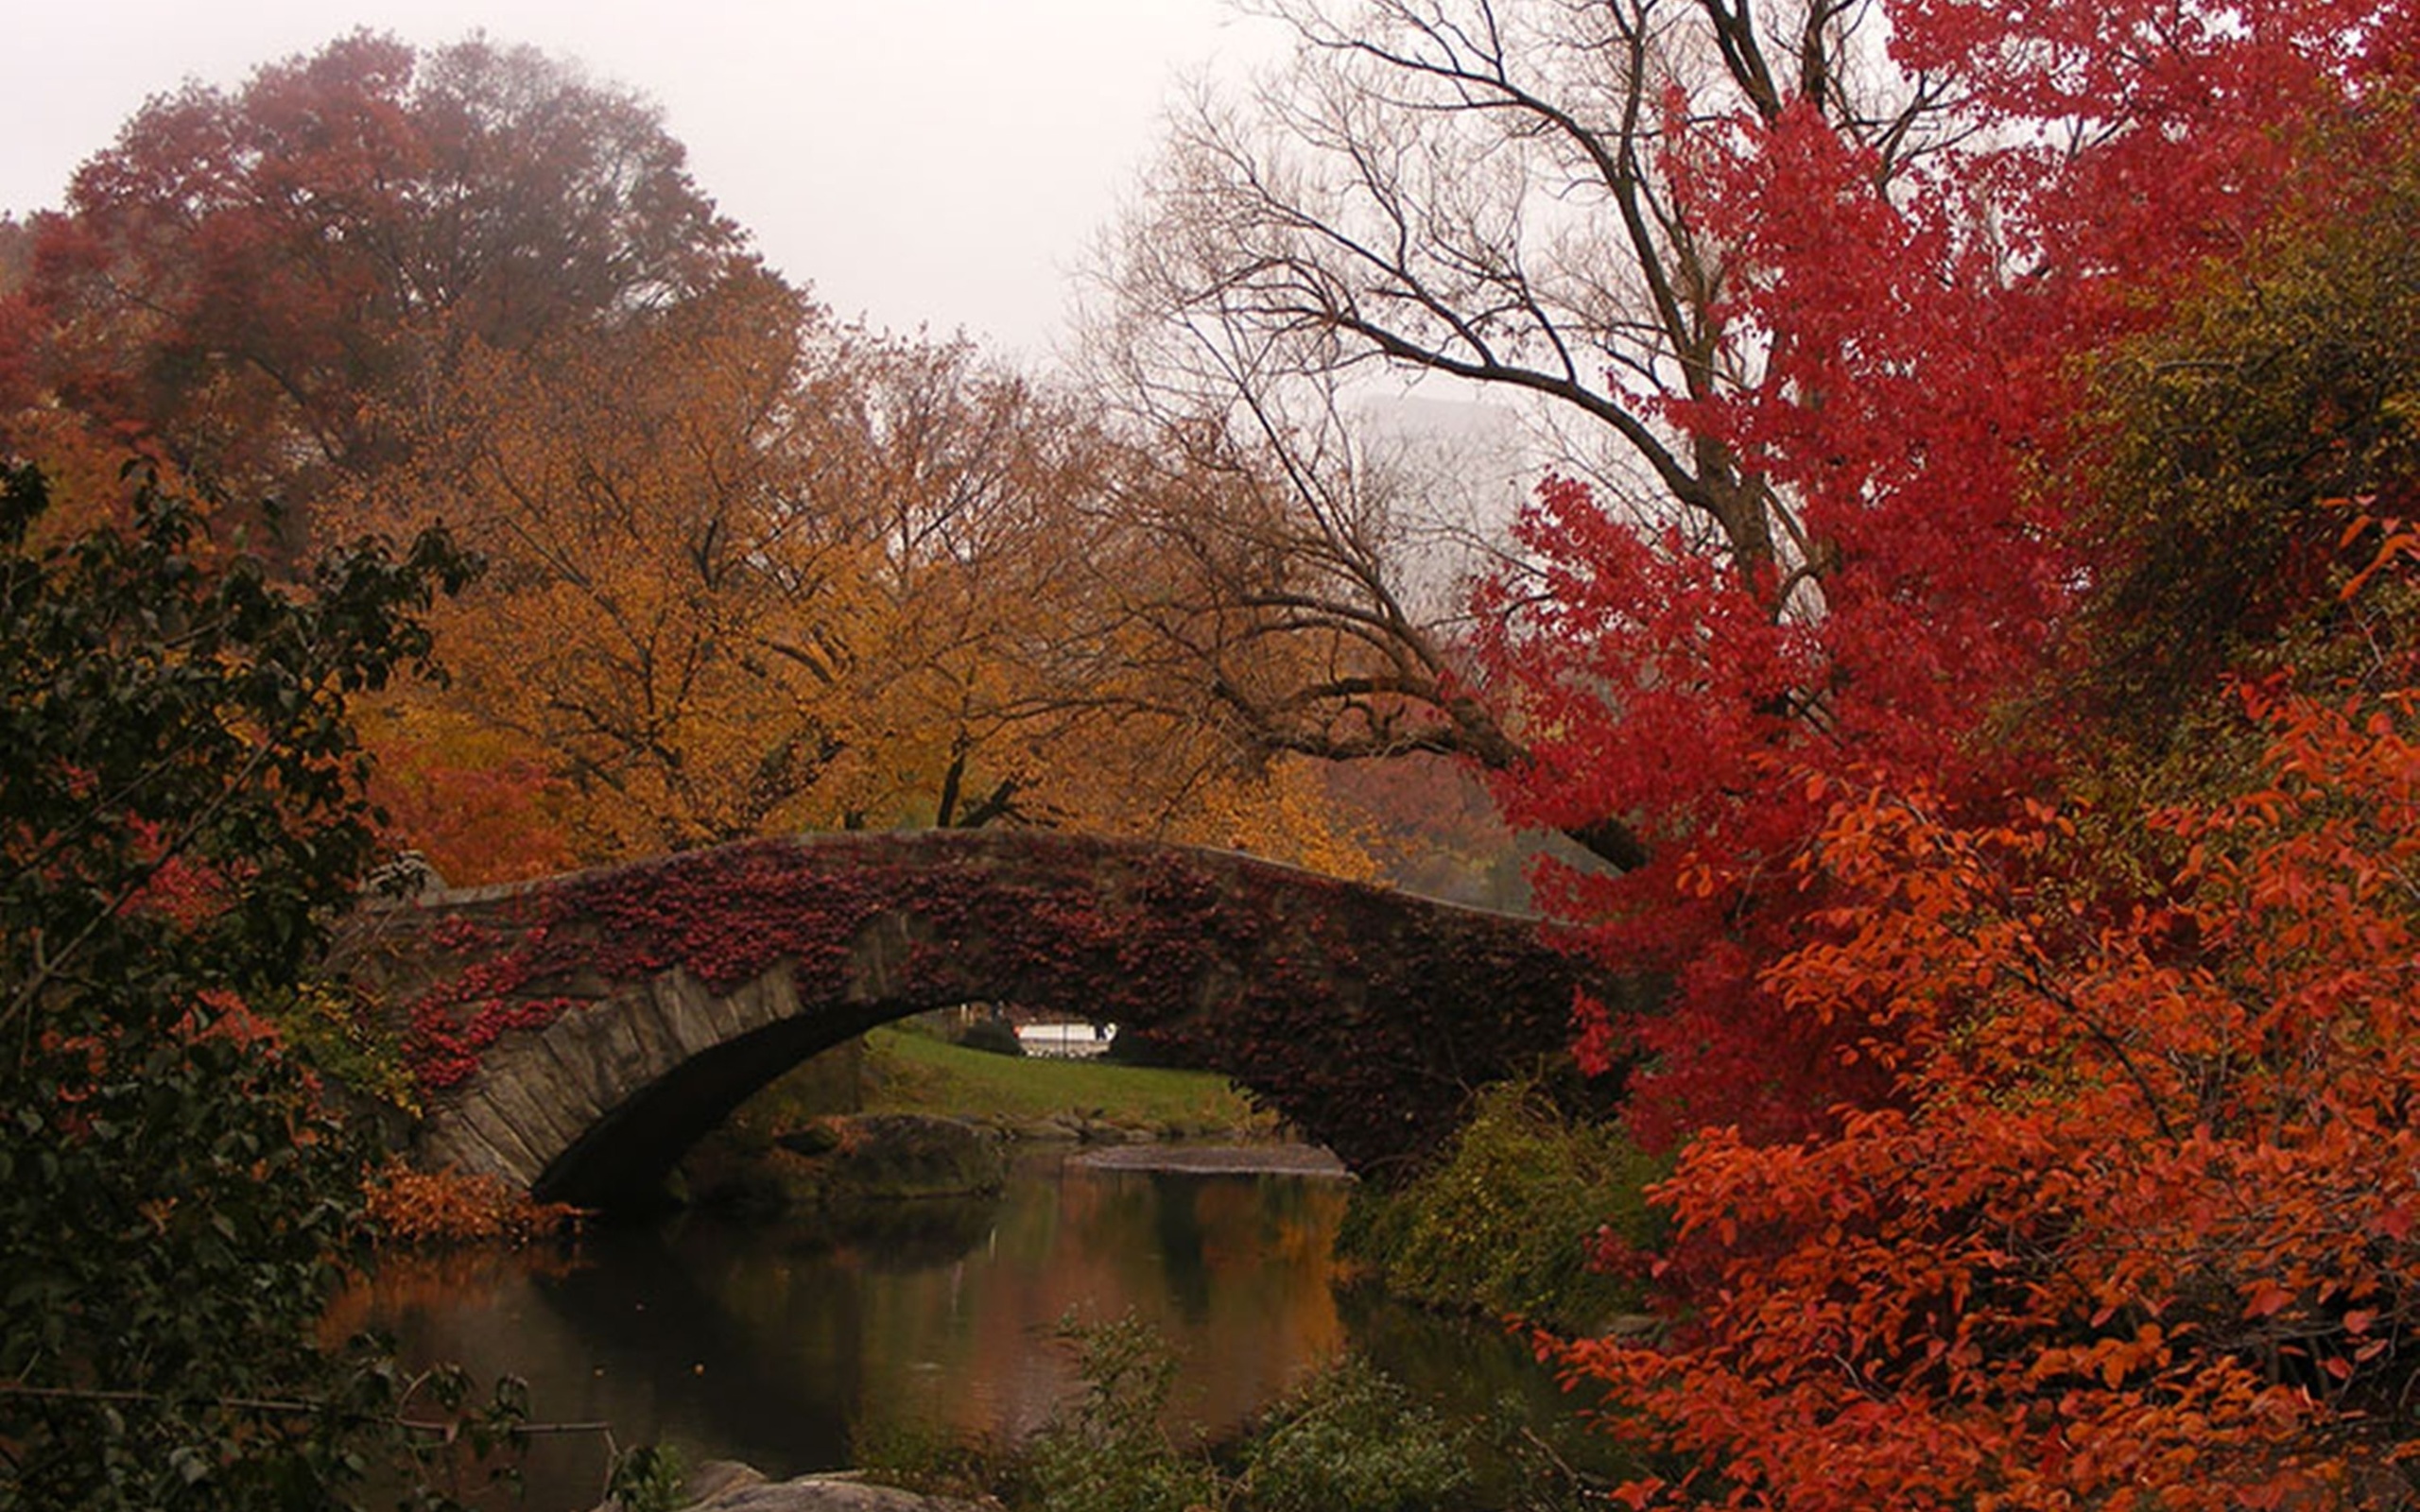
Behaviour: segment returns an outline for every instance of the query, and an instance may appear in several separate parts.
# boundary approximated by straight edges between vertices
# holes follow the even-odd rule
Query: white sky
[[[766,258],[837,311],[895,329],[965,330],[1004,351],[1040,359],[1064,334],[1072,269],[1149,163],[1170,90],[1183,76],[1206,68],[1236,75],[1272,50],[1270,33],[1206,0],[74,0],[15,7],[5,30],[16,67],[0,94],[0,212],[55,207],[75,166],[110,141],[144,99],[190,78],[233,86],[256,68],[364,26],[434,46],[483,27],[498,43],[537,44],[657,100],[700,186],[754,236]]]

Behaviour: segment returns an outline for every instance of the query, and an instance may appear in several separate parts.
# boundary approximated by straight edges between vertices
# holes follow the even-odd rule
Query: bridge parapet
[[[1342,882],[1229,852],[1024,832],[918,832],[756,842],[506,888],[441,894],[369,917],[356,938],[363,972],[385,988],[425,1096],[419,1158],[498,1175],[541,1195],[604,1207],[649,1192],[691,1143],[782,1070],[879,1023],[959,1002],[1000,1001],[1145,1029],[1181,1061],[1221,1071],[1359,1172],[1383,1176],[1412,1167],[1458,1126],[1470,1091],[1562,1050],[1583,965],[1544,939],[1538,922]],[[1635,985],[1594,981],[1598,993],[1634,998]]]

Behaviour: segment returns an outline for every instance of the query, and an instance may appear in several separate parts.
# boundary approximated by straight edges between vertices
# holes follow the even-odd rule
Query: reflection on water
[[[1062,1320],[1139,1315],[1173,1341],[1185,1364],[1176,1409],[1198,1433],[1227,1433],[1345,1346],[1347,1330],[1331,1287],[1330,1245],[1347,1195],[1343,1183],[1293,1177],[1191,1176],[1084,1168],[1051,1156],[1024,1163],[996,1199],[893,1207],[837,1233],[796,1225],[737,1228],[692,1216],[663,1229],[591,1235],[572,1266],[527,1265],[510,1257],[462,1256],[435,1268],[398,1262],[339,1308],[339,1321],[393,1332],[408,1359],[458,1361],[478,1375],[515,1374],[528,1381],[536,1418],[610,1421],[619,1443],[673,1442],[691,1460],[738,1457],[778,1476],[846,1465],[854,1428],[940,1423],[959,1434],[1013,1437],[1032,1432],[1075,1386],[1069,1358],[1053,1337]],[[531,1509],[587,1508],[597,1503],[605,1451],[593,1437],[541,1443],[525,1469]],[[1355,1320],[1390,1369],[1451,1374],[1470,1363],[1467,1341],[1443,1347],[1463,1363],[1438,1365],[1434,1343],[1407,1343],[1384,1314]],[[1524,1389],[1550,1391],[1533,1369]]]

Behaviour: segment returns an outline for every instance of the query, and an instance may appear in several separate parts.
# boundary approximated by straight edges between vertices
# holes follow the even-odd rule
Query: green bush
[[[1513,1314],[1569,1331],[1592,1330],[1639,1304],[1634,1283],[1591,1265],[1600,1230],[1640,1246],[1655,1238],[1642,1189],[1665,1174],[1664,1163],[1642,1154],[1613,1125],[1572,1121],[1531,1083],[1506,1083],[1482,1093],[1475,1115],[1442,1164],[1395,1193],[1357,1190],[1339,1239],[1340,1251],[1393,1294],[1426,1304]]]
[[[1078,1400],[1054,1417],[1028,1448],[1014,1505],[1050,1512],[1181,1512],[1219,1503],[1218,1475],[1206,1457],[1180,1451],[1167,1435],[1162,1422],[1179,1365],[1165,1339],[1132,1314],[1105,1324],[1062,1324],[1062,1334],[1076,1346],[1084,1388]]]
[[[668,1447],[642,1444],[615,1456],[608,1477],[606,1506],[615,1512],[672,1512],[683,1503],[683,1486],[687,1470],[680,1452]]]
[[[1242,1486],[1245,1504],[1255,1512],[1405,1512],[1440,1507],[1472,1483],[1472,1447],[1465,1433],[1446,1427],[1395,1381],[1357,1357],[1350,1356],[1317,1375],[1279,1404],[1245,1450]]]
[[[875,1484],[910,1490],[927,1497],[985,1498],[1015,1475],[1022,1449],[995,1435],[964,1435],[937,1420],[891,1402],[890,1411],[869,1412],[853,1421],[850,1431],[851,1465]]]
[[[879,1481],[928,1493],[996,1497],[1019,1512],[1426,1512],[1477,1505],[1478,1465],[1491,1451],[1476,1428],[1446,1423],[1394,1379],[1358,1357],[1348,1357],[1314,1376],[1274,1406],[1242,1441],[1217,1453],[1178,1447],[1163,1427],[1179,1364],[1161,1334],[1131,1315],[1104,1324],[1062,1323],[1061,1335],[1075,1346],[1082,1391],[1021,1449],[958,1439],[925,1422],[860,1423],[855,1446],[856,1464]],[[1523,1495],[1522,1508],[1577,1506],[1577,1499]]]
[[[287,1044],[295,1046],[313,1067],[372,1103],[415,1115],[419,1110],[418,1090],[404,1058],[399,1036],[384,1025],[349,986],[321,981],[305,981],[264,991],[253,1007],[276,1025]]]
[[[461,1406],[460,1444],[496,1444],[523,1404],[502,1393],[493,1413],[406,1382],[383,1347],[321,1351],[315,1329],[370,1232],[363,1213],[371,1142],[335,1114],[301,1038],[282,1045],[261,1028],[266,1013],[337,1000],[314,978],[332,918],[353,903],[379,846],[350,702],[427,663],[434,596],[461,587],[473,564],[433,532],[397,552],[368,540],[330,554],[300,579],[206,534],[206,511],[138,474],[127,500],[81,499],[68,517],[120,520],[58,541],[48,480],[32,466],[0,464],[0,1507],[228,1511],[355,1506],[373,1463],[416,1481],[421,1445],[399,1419]]]

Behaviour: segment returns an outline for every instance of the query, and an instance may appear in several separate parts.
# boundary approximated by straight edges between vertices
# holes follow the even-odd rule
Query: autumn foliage
[[[1634,1413],[1630,1426],[1704,1467],[1640,1486],[1639,1495],[1798,1507],[2120,1505],[2153,1486],[2161,1507],[2284,1505],[2350,1490],[2406,1434],[2419,1200],[2409,1105],[2420,1079],[2411,870],[2420,840],[2420,754],[2406,696],[2378,706],[2263,699],[2267,782],[2232,800],[2152,816],[2187,851],[2174,889],[2159,902],[2107,910],[2073,886],[2070,821],[2041,808],[1988,829],[1956,824],[1932,793],[1873,788],[1830,791],[1825,830],[1800,869],[1836,900],[1816,918],[1820,936],[1772,967],[1767,986],[1796,1013],[1847,1029],[1850,1053],[1873,1061],[1890,1093],[1823,1140],[1779,1143],[1709,1128],[1689,1144],[1665,1190],[1679,1233],[1661,1268],[1677,1313],[1667,1348],[1578,1343],[1564,1357]]]
[[[1270,768],[1131,660],[1126,610],[1101,602],[1101,584],[1149,585],[1154,573],[1104,502],[1132,463],[1074,397],[1044,388],[964,343],[848,327],[766,266],[695,182],[655,108],[554,58],[476,38],[432,49],[362,32],[262,68],[234,88],[194,84],[152,100],[76,175],[63,207],[13,232],[0,307],[0,445],[105,478],[131,446],[218,496],[274,495],[276,507],[223,507],[216,535],[244,534],[297,559],[315,543],[445,522],[489,568],[438,626],[453,682],[382,698],[363,715],[394,838],[457,885],[493,882],[797,830],[1032,823],[1221,841],[1357,872],[1369,863],[1314,801],[1317,775]]]
[[[1676,128],[1678,166],[1744,252],[1739,298],[1776,342],[1764,382],[1679,419],[1760,460],[1803,506],[1809,596],[1625,519],[1575,484],[1550,485],[1524,526],[1547,588],[1490,645],[1493,663],[1541,730],[1539,764],[1502,784],[1512,808],[1549,821],[1604,805],[1639,816],[1658,854],[1630,875],[1561,878],[1557,904],[1591,921],[1602,950],[1668,963],[1677,981],[1670,1014],[1596,1023],[1583,1048],[1634,1075],[1633,1122],[1682,1152],[1660,1194],[1677,1236],[1652,1258],[1668,1319],[1660,1340],[1563,1345],[1561,1358],[1659,1458],[1627,1492],[1637,1504],[1827,1507],[2287,1506],[2390,1503],[2410,1433],[2413,903],[2410,511],[2408,17],[2397,7],[2106,8],[2042,12],[1915,4],[1893,11],[1897,55],[1955,76],[2000,145],[1941,157],[1894,198],[1810,112]]]
[[[477,586],[424,611],[451,685],[354,689],[389,831],[453,882],[487,882],[804,830],[1024,824],[1213,842],[1365,875],[1373,854],[1305,757],[1426,752],[1474,761],[1510,826],[1576,836],[1603,862],[1544,865],[1536,896],[1606,969],[1666,987],[1649,1010],[1580,1000],[1576,1049],[1646,1144],[1677,1154],[1668,1249],[1604,1257],[1658,1280],[1664,1336],[1557,1347],[1654,1456],[1634,1502],[1802,1507],[2310,1506],[2376,1496],[2412,1427],[2416,912],[2420,187],[2412,139],[2420,16],[2409,0],[1596,6],[1281,0],[1325,91],[1276,112],[1312,149],[1293,160],[1207,119],[1170,167],[1167,234],[1139,247],[1186,336],[1214,333],[1207,407],[1140,432],[969,347],[851,328],[754,260],[645,104],[529,52],[351,36],[226,91],[195,86],[151,102],[78,177],[65,209],[0,242],[0,443],[43,457],[95,512],[126,447],[199,484],[275,490],[293,509],[177,516],[200,563],[269,525],[340,538],[445,522],[487,559]],[[1350,464],[1337,387],[1289,411],[1264,373],[1341,380],[1374,359],[1539,397],[1602,431],[1535,490],[1458,635],[1414,622],[1383,540],[1392,498]],[[421,1002],[414,1064],[431,1089],[467,1077],[489,1044],[578,1005],[482,984]],[[226,912],[254,878],[145,856],[147,902],[179,926]],[[398,1173],[384,1197],[396,1228],[511,1226],[478,1191]],[[1141,948],[1097,919],[1027,911],[1041,950]],[[1455,799],[1399,774],[1391,815]],[[1141,386],[1174,380],[1125,332]],[[694,911],[722,927],[726,877]]]
[[[234,492],[281,490],[301,507],[317,483],[390,460],[416,400],[445,382],[468,346],[519,350],[545,335],[675,302],[745,261],[739,233],[688,180],[682,149],[645,103],[530,49],[499,47],[478,37],[425,53],[393,38],[361,31],[261,69],[235,91],[195,83],[153,98],[73,179],[64,213],[35,217],[30,272],[20,294],[20,361],[43,390],[103,435],[143,442],[197,477]]]
[[[1845,1057],[1836,1028],[1790,1011],[1761,975],[1800,938],[1819,900],[1795,868],[1827,819],[1826,784],[1854,779],[1931,790],[1960,816],[1986,824],[2076,776],[2098,713],[2054,685],[2099,644],[2273,640],[2298,605],[2325,599],[2337,546],[2326,519],[2296,527],[2295,564],[2237,547],[2261,506],[2187,521],[2156,498],[2202,455],[2183,425],[2112,439],[2130,413],[2109,400],[2128,364],[2254,363],[2251,352],[2159,349],[2163,318],[2274,254],[2279,240],[2364,224],[2399,136],[2410,19],[2398,8],[2264,5],[2244,24],[2166,6],[2037,10],[1926,3],[1891,8],[1891,52],[1972,134],[1961,146],[1895,160],[1820,101],[1691,113],[1678,94],[1659,144],[1672,196],[1722,257],[1720,389],[1657,402],[1664,421],[1739,464],[1785,503],[1789,541],[1767,560],[1572,477],[1548,481],[1515,529],[1527,557],[1481,592],[1479,654],[1493,695],[1516,715],[1530,759],[1496,774],[1496,793],[1514,823],[1567,829],[1618,815],[1646,841],[1643,866],[1550,870],[1542,891],[1553,912],[1589,923],[1604,957],[1670,973],[1670,1012],[1598,1030],[1591,1048],[1633,1072],[1634,1125],[1658,1144],[1709,1123],[1775,1139],[1821,1131],[1835,1107],[1884,1095],[1870,1062]],[[2281,429],[2267,455],[2285,476],[2328,456],[2327,406],[2359,404],[2341,446],[2368,449],[2379,401],[2316,373],[2274,413],[2318,445]],[[2156,587],[2119,598],[2148,543],[2184,568],[2241,561],[2232,576],[2204,570],[2193,615],[2176,615]],[[2109,451],[2135,447],[2122,527],[2100,502]],[[2284,350],[2328,350],[2308,322]],[[2242,607],[2244,583],[2290,583]]]
[[[397,1160],[377,1173],[368,1190],[366,1215],[384,1241],[411,1247],[464,1243],[522,1245],[567,1232],[578,1222],[578,1211],[563,1204],[541,1204],[492,1176],[467,1174],[455,1170],[420,1171]]]

